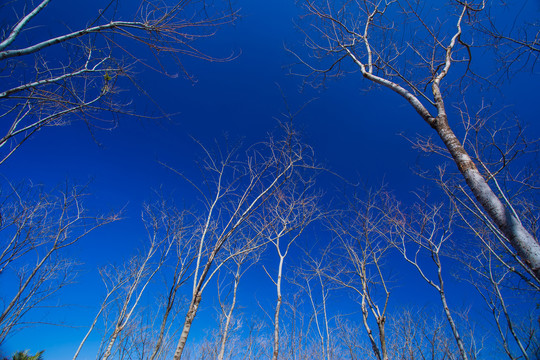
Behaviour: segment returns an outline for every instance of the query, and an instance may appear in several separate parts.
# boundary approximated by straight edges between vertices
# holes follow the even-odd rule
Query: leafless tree
[[[142,216],[147,232],[148,241],[145,245],[145,250],[126,261],[123,265],[115,267],[111,266],[101,269],[100,273],[106,289],[106,294],[91,325],[75,352],[73,359],[77,358],[84,344],[100,319],[104,320],[104,326],[111,325],[111,332],[103,331],[102,350],[99,355],[100,359],[107,360],[114,352],[129,351],[124,345],[133,343],[136,339],[152,333],[154,326],[140,327],[144,311],[141,307],[140,303],[147,289],[153,280],[172,255],[176,255],[177,260],[172,282],[154,348],[149,358],[153,358],[160,352],[168,319],[177,289],[184,281],[190,259],[190,239],[184,236],[186,232],[184,221],[184,214],[178,214],[162,201],[152,205],[145,205]],[[134,346],[133,351],[140,350],[140,347]]]
[[[420,310],[399,309],[390,317],[387,325],[388,331],[388,350],[389,358],[408,360],[425,359],[438,360],[459,358],[452,347],[453,337],[445,331],[446,322],[443,318],[436,315],[432,315],[430,311],[424,309]],[[343,355],[339,358],[345,358],[353,360],[360,359],[377,359],[366,339],[356,330],[360,325],[352,321],[347,317],[338,317],[337,335],[343,348]]]
[[[167,347],[163,345],[167,339],[168,348],[173,348],[172,339],[174,333],[171,333],[171,329],[181,307],[178,303],[179,299],[180,290],[183,285],[188,282],[191,274],[192,265],[195,260],[196,248],[197,242],[196,233],[192,230],[196,223],[193,219],[192,214],[186,211],[179,212],[173,208],[162,205],[161,209],[167,209],[162,215],[173,227],[168,226],[170,234],[173,234],[175,242],[172,253],[169,257],[173,260],[169,266],[173,271],[164,272],[164,281],[167,291],[160,301],[163,304],[157,309],[157,314],[156,319],[161,319],[157,336],[154,340],[155,345],[149,359],[163,358],[167,353]],[[166,201],[162,200],[162,204],[166,204]]]
[[[215,156],[205,149],[207,157],[201,165],[204,178],[199,185],[192,181],[191,183],[198,191],[204,204],[205,212],[200,217],[200,224],[197,230],[198,241],[193,278],[193,288],[189,307],[174,357],[177,360],[181,358],[193,321],[197,313],[203,293],[216,273],[230,260],[235,256],[261,246],[260,238],[272,223],[272,218],[256,221],[263,218],[255,215],[261,212],[262,207],[269,199],[273,198],[288,184],[298,178],[298,173],[301,169],[305,170],[314,167],[311,150],[300,142],[298,136],[293,130],[283,125],[284,136],[276,140],[271,136],[267,141],[250,147],[242,157],[234,151],[217,152]],[[239,252],[223,258],[218,257],[226,243],[234,240],[246,242],[237,248]],[[250,238],[242,238],[241,234],[252,233]],[[245,233],[241,229],[254,229]]]
[[[308,337],[314,322],[314,343],[320,348],[318,356],[326,360],[335,359],[334,342],[332,336],[332,327],[331,323],[333,318],[330,314],[330,309],[333,303],[330,297],[330,292],[334,290],[335,284],[325,274],[329,254],[332,247],[327,245],[316,258],[304,248],[304,263],[297,267],[295,278],[290,281],[301,289],[303,296],[307,298],[312,313],[307,331]]]
[[[446,331],[447,328],[445,319],[435,314],[430,316],[430,311],[426,310],[416,311],[406,309],[399,312],[398,316],[393,317],[393,321],[389,325],[389,329],[392,334],[389,347],[393,358],[406,359],[410,360],[430,358],[434,360],[439,359],[452,359],[457,358],[453,349],[453,336]]]
[[[63,250],[74,245],[94,230],[118,219],[118,214],[102,217],[89,215],[82,203],[84,195],[82,188],[68,186],[62,191],[58,191],[58,195],[48,194],[38,187],[26,187],[16,188],[8,184],[2,188],[1,217],[1,235],[0,276],[15,276],[17,282],[3,286],[3,307],[0,314],[0,344],[20,328],[31,323],[24,320],[27,314],[52,296],[73,279],[74,261],[63,257]]]
[[[527,265],[510,247],[504,235],[489,220],[460,183],[450,180],[446,173],[447,169],[441,167],[437,176],[433,179],[445,193],[454,210],[454,224],[462,227],[475,242],[461,242],[464,246],[454,247],[455,258],[462,263],[467,270],[461,278],[474,287],[485,301],[487,309],[493,320],[491,324],[499,338],[505,353],[511,358],[518,356],[529,357],[534,353],[533,334],[538,331],[536,322],[529,323],[522,329],[518,319],[529,312],[531,315],[535,311],[530,300],[537,297],[540,285],[534,274]],[[490,124],[489,108],[486,104],[475,115],[467,111],[460,111],[464,134],[477,162],[498,189],[504,189],[516,212],[533,235],[538,239],[538,208],[536,202],[538,179],[534,163],[528,164],[528,155],[537,153],[536,145],[525,138],[523,129],[518,123],[510,122],[503,126]],[[423,150],[447,156],[446,151],[427,141],[419,141],[417,143]],[[521,307],[506,304],[522,303]],[[515,313],[515,308],[520,308],[520,315]]]
[[[525,314],[535,312],[529,299],[538,297],[539,284],[538,280],[530,268],[512,249],[505,236],[489,219],[460,182],[447,174],[449,170],[444,167],[439,167],[438,174],[429,177],[442,189],[454,210],[453,222],[455,227],[462,227],[475,242],[460,240],[460,246],[453,245],[454,258],[463,264],[466,270],[460,277],[475,288],[484,299],[487,309],[493,320],[490,324],[500,340],[505,353],[511,358],[520,354],[525,358],[534,353],[531,335],[538,331],[535,322],[526,325],[522,332],[516,330],[522,326],[517,320]],[[477,112],[473,113],[467,109],[467,104],[461,104],[465,108],[458,111],[463,131],[463,138],[478,164],[496,188],[503,192],[523,222],[524,226],[530,230],[534,237],[538,239],[538,208],[536,203],[538,180],[535,162],[530,160],[537,152],[536,144],[527,139],[525,129],[512,119],[503,124],[493,123],[492,117],[499,115],[490,113],[490,106],[483,104]],[[419,139],[414,144],[423,151],[449,157],[448,151],[427,139]],[[514,314],[513,306],[507,307],[506,303],[522,303],[520,315]]]
[[[277,298],[274,313],[273,326],[274,324],[274,339],[272,360],[277,360],[279,355],[280,331],[279,323],[281,306],[283,301],[282,296],[282,287],[284,266],[285,260],[296,240],[300,237],[307,226],[318,218],[320,213],[317,206],[319,194],[314,193],[314,179],[311,177],[300,181],[288,183],[273,194],[271,199],[266,204],[266,210],[263,214],[264,219],[270,219],[268,230],[266,236],[268,240],[276,249],[279,259],[276,273],[273,276],[266,272],[276,287]]]
[[[257,263],[260,257],[263,247],[254,246],[248,242],[244,242],[241,237],[239,242],[232,241],[225,244],[222,256],[228,257],[233,254],[231,265],[226,265],[226,271],[232,275],[233,281],[230,287],[229,296],[222,299],[221,295],[223,291],[223,287],[219,286],[218,291],[218,298],[221,312],[220,319],[220,330],[219,334],[220,340],[217,360],[223,360],[225,356],[225,352],[228,345],[233,352],[234,344],[228,344],[230,333],[233,327],[233,317],[237,304],[238,288],[242,277],[251,267]],[[250,247],[247,249],[237,249],[238,246],[246,246]],[[228,298],[230,298],[229,304],[224,301]],[[258,241],[264,241],[261,237]],[[238,328],[241,324],[236,324]]]
[[[352,360],[369,359],[378,359],[377,355],[373,350],[370,340],[364,336],[364,332],[358,330],[359,328],[363,328],[363,324],[358,323],[352,320],[350,315],[348,316],[339,316],[336,318],[337,322],[337,326],[336,337],[338,338],[341,349],[342,356],[337,358],[343,358]],[[388,336],[388,345],[387,345],[389,356],[394,355],[393,350],[392,336]]]
[[[236,14],[229,12],[220,12],[216,7],[214,15],[201,15],[201,2],[182,0],[171,3],[159,0],[141,0],[136,14],[132,15],[130,20],[120,20],[126,17],[118,8],[121,1],[111,0],[104,9],[97,11],[94,18],[88,17],[88,23],[75,30],[67,29],[63,31],[51,30],[59,33],[41,40],[36,25],[45,18],[50,0],[33,1],[17,0],[2,5],[2,11],[11,12],[10,21],[0,30],[0,75],[2,79],[0,91],[0,117],[3,123],[0,144],[2,163],[31,136],[46,126],[63,126],[75,120],[84,120],[89,127],[112,129],[115,125],[114,116],[105,116],[102,112],[134,114],[125,101],[121,101],[117,95],[122,88],[128,87],[130,83],[145,94],[144,90],[133,77],[135,67],[139,64],[170,76],[177,76],[179,71],[187,72],[182,65],[181,59],[185,56],[196,57],[211,61],[220,60],[198,50],[194,43],[195,40],[213,35],[217,26],[231,22]],[[160,60],[163,54],[171,55],[177,66],[171,75]],[[151,56],[157,58],[155,63],[144,60],[134,46],[144,47]]]
[[[463,102],[464,109],[458,110],[463,132],[463,138],[480,167],[494,186],[501,193],[505,192],[505,198],[513,204],[513,210],[521,219],[525,227],[529,229],[535,238],[538,238],[538,208],[536,201],[539,180],[535,170],[537,166],[534,159],[538,151],[537,144],[526,138],[524,128],[514,118],[503,124],[493,123],[492,118],[498,114],[490,113],[490,106],[483,104],[474,115]],[[437,184],[447,196],[455,210],[461,226],[467,229],[478,242],[477,244],[468,244],[469,248],[481,249],[479,251],[489,250],[499,263],[528,284],[531,289],[538,290],[540,285],[534,273],[512,248],[505,236],[486,215],[463,185],[446,166],[440,166],[436,174],[429,175],[425,172],[421,174]],[[413,145],[428,153],[434,153],[444,157],[449,157],[448,150],[424,138],[418,138]]]
[[[538,280],[540,276],[540,245],[532,232],[523,225],[527,221],[516,212],[506,190],[497,186],[495,172],[487,172],[471,152],[467,139],[460,139],[456,134],[457,126],[453,119],[455,112],[445,104],[445,98],[451,90],[467,90],[460,81],[470,76],[480,79],[472,70],[472,43],[475,38],[478,19],[488,14],[488,7],[492,5],[484,1],[453,1],[439,7],[428,6],[422,1],[383,0],[379,1],[366,0],[352,2],[323,0],[319,1],[306,0],[301,2],[306,10],[306,44],[323,63],[321,67],[297,57],[310,71],[311,75],[324,77],[343,73],[353,69],[359,70],[363,77],[373,84],[387,88],[406,100],[423,121],[435,131],[460,173],[472,198],[485,219],[497,229]],[[527,44],[534,47],[535,39],[527,39]],[[522,40],[509,41],[516,46]],[[532,32],[537,31],[529,27]]]
[[[352,200],[348,201],[348,208],[331,227],[339,245],[334,256],[335,262],[323,273],[330,279],[345,289],[349,289],[360,304],[363,327],[368,338],[373,356],[378,360],[389,360],[386,329],[387,311],[390,295],[390,291],[388,283],[388,274],[384,268],[385,260],[391,245],[382,234],[391,229],[385,213],[385,210],[393,200],[389,195],[382,190],[373,192],[369,191],[366,200],[362,200],[356,195],[352,196]],[[375,321],[376,331],[372,329],[372,317]],[[348,343],[348,347],[354,346]]]
[[[538,325],[536,320],[528,321],[523,320],[536,318],[534,306],[532,300],[538,297],[538,290],[530,287],[527,278],[520,278],[509,264],[512,259],[503,259],[499,254],[504,253],[503,249],[492,249],[496,243],[489,241],[490,247],[484,246],[480,250],[468,254],[460,253],[460,259],[468,271],[468,276],[464,278],[475,288],[483,299],[493,320],[493,328],[498,336],[501,346],[509,359],[532,359],[538,352]],[[477,236],[482,236],[484,242],[488,242],[485,238],[490,236],[490,231],[481,233],[477,232]]]
[[[459,351],[461,359],[467,360],[476,354],[475,348],[468,350],[448,303],[448,296],[445,289],[445,283],[443,275],[443,254],[453,234],[453,217],[451,213],[445,216],[443,205],[431,205],[422,197],[422,201],[414,206],[409,215],[405,214],[398,209],[392,214],[395,227],[394,232],[395,239],[389,239],[401,253],[406,261],[414,267],[425,281],[438,292],[443,310],[451,329]],[[437,275],[435,281],[420,263],[423,257],[432,259],[435,266]]]
[[[271,339],[263,333],[264,323],[251,314],[249,316],[240,318],[240,322],[235,325],[241,325],[242,329],[238,328],[239,333],[230,337],[227,341],[227,349],[224,358],[231,360],[258,360],[267,359],[269,355],[268,349],[271,348]],[[220,330],[214,329],[206,334],[203,339],[191,342],[186,346],[183,355],[183,359],[212,360],[216,359],[219,354],[220,342]]]

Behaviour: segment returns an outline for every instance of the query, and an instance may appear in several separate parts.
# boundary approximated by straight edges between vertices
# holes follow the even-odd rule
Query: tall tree
[[[285,260],[291,249],[291,247],[302,234],[306,227],[318,218],[320,214],[318,207],[318,200],[319,194],[315,194],[313,190],[314,183],[314,179],[310,178],[298,183],[290,182],[274,193],[271,199],[266,204],[268,210],[263,213],[264,219],[270,219],[267,227],[268,231],[266,237],[275,248],[279,259],[274,277],[267,273],[276,287],[276,293],[277,297],[274,312],[274,320],[273,351],[272,360],[276,360],[279,358],[280,332],[280,316],[283,299],[282,288],[284,273]]]
[[[200,305],[203,293],[216,273],[230,260],[242,253],[250,252],[265,243],[259,240],[280,214],[273,214],[268,218],[260,216],[263,206],[286,186],[301,180],[300,169],[309,169],[314,167],[311,149],[300,142],[298,135],[290,128],[283,126],[284,134],[279,138],[270,137],[267,141],[251,147],[242,155],[237,148],[227,151],[218,151],[214,154],[205,149],[207,157],[201,164],[204,178],[200,185],[191,181],[204,201],[205,212],[201,214],[197,232],[198,249],[195,256],[195,268],[192,278],[193,284],[191,299],[182,330],[174,356],[174,360],[179,360],[182,356],[191,327]],[[242,246],[235,246],[236,251],[225,257],[219,257],[225,245],[232,240],[245,242]],[[242,236],[249,233],[253,234],[247,238]],[[256,231],[241,231],[246,228]]]
[[[538,59],[538,35],[533,23],[524,23],[520,26],[520,19],[514,19],[514,24],[521,30],[508,35],[496,25],[494,12],[506,10],[498,8],[499,4],[483,1],[450,1],[432,6],[431,2],[391,0],[336,1],[318,1],[306,0],[301,2],[307,13],[304,30],[307,39],[306,44],[313,50],[313,54],[323,62],[322,66],[297,58],[308,68],[311,75],[326,78],[356,68],[367,81],[386,88],[400,96],[412,107],[423,121],[433,129],[444,145],[444,151],[455,164],[480,212],[475,214],[500,234],[508,242],[535,279],[540,281],[540,245],[532,230],[523,225],[527,223],[512,202],[508,190],[499,185],[500,173],[513,158],[504,158],[504,149],[501,149],[502,169],[479,159],[478,144],[471,143],[466,136],[459,138],[458,128],[462,115],[468,114],[466,103],[462,102],[459,111],[453,111],[445,101],[451,91],[459,93],[466,99],[469,95],[467,79],[480,80],[493,74],[484,72],[485,66],[479,66],[482,77],[473,71],[476,59],[475,46],[488,44],[495,39],[500,46],[498,54],[511,52],[505,59],[515,67],[524,66],[518,54],[525,54],[531,59]],[[423,142],[424,148],[434,145],[430,142]]]

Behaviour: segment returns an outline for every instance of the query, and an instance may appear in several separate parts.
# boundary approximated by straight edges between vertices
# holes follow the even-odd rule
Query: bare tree
[[[528,324],[520,324],[519,318],[536,311],[530,300],[537,297],[540,286],[533,272],[511,248],[504,235],[491,223],[459,183],[448,179],[445,173],[447,169],[441,168],[437,177],[433,179],[444,191],[454,210],[453,223],[461,225],[476,242],[461,242],[464,246],[454,247],[455,257],[468,270],[460,278],[474,287],[485,301],[488,312],[492,317],[491,325],[507,356],[512,359],[518,356],[525,358],[534,356],[534,333],[538,331],[536,321]],[[528,164],[528,155],[537,153],[535,146],[524,137],[524,130],[518,123],[510,122],[504,125],[490,124],[488,115],[489,108],[486,104],[475,115],[467,111],[460,112],[466,138],[477,161],[498,189],[505,189],[515,211],[519,214],[525,225],[538,239],[538,208],[535,200],[538,182],[535,163]],[[416,142],[423,150],[446,155],[445,150],[425,141]],[[516,314],[516,308],[520,308],[520,315]]]
[[[296,273],[295,278],[291,281],[301,289],[303,293],[309,300],[308,302],[312,311],[312,316],[310,320],[310,325],[313,321],[315,325],[315,342],[320,349],[318,356],[324,359],[329,360],[334,358],[334,351],[331,326],[332,318],[330,315],[330,310],[332,303],[330,299],[330,291],[334,289],[335,285],[325,274],[329,254],[332,246],[326,246],[317,259],[307,251],[304,251],[304,264],[298,267]],[[307,330],[309,334],[310,327]]]
[[[260,257],[263,247],[254,246],[249,242],[244,242],[241,237],[239,242],[229,242],[225,244],[222,256],[228,257],[230,254],[234,255],[232,259],[232,266],[226,265],[226,271],[232,274],[233,278],[232,287],[229,292],[230,304],[225,303],[221,296],[223,288],[218,285],[218,297],[221,313],[220,320],[220,340],[217,360],[224,360],[225,353],[231,330],[233,326],[233,316],[237,303],[238,288],[242,277],[251,267],[257,263]],[[250,247],[247,249],[237,249],[236,246],[246,246]],[[262,237],[258,240],[262,241]],[[248,239],[251,236],[247,235]]]
[[[465,281],[469,282],[478,292],[484,301],[493,320],[492,326],[506,355],[512,360],[520,358],[527,359],[533,359],[538,348],[537,342],[538,326],[534,314],[535,310],[531,300],[538,297],[538,289],[531,288],[527,278],[519,277],[519,271],[516,275],[515,267],[510,265],[512,258],[506,259],[500,256],[505,251],[494,247],[496,243],[489,241],[490,246],[484,246],[478,251],[460,254],[459,258],[468,271],[468,276],[464,277]],[[483,242],[488,242],[486,238],[491,235],[489,231],[481,233],[477,232],[477,236],[482,236]],[[528,318],[535,319],[531,321],[522,321]]]
[[[173,214],[168,214],[181,226],[175,230],[175,236],[176,242],[171,257],[175,260],[172,276],[168,275],[171,279],[164,281],[168,289],[163,299],[161,322],[153,350],[149,358],[151,360],[155,359],[167,352],[167,347],[163,345],[167,337],[170,349],[174,346],[171,338],[174,334],[170,334],[170,329],[177,314],[179,306],[178,303],[179,291],[182,286],[189,281],[190,271],[195,260],[196,242],[196,237],[189,227],[194,225],[186,222],[192,219],[191,214],[182,212],[180,214],[173,210]]]
[[[26,315],[52,296],[73,279],[74,261],[62,257],[63,250],[74,245],[94,230],[118,219],[118,214],[103,217],[89,215],[83,206],[82,201],[84,196],[82,188],[68,186],[56,196],[44,193],[41,188],[26,188],[18,189],[8,186],[2,188],[1,226],[2,242],[0,258],[0,275],[5,276],[13,272],[17,280],[16,285],[3,287],[3,307],[0,314],[0,344],[22,326],[32,324],[23,322]]]
[[[374,358],[378,360],[389,360],[386,329],[387,311],[390,295],[387,274],[384,269],[385,260],[391,245],[383,235],[391,228],[384,211],[393,200],[383,190],[373,192],[368,192],[366,200],[361,200],[356,194],[348,203],[348,208],[331,227],[339,244],[336,251],[334,262],[323,274],[340,286],[353,292],[361,306],[362,319],[363,327],[368,338]],[[373,318],[377,327],[375,333],[371,326]]]
[[[268,206],[263,214],[264,219],[270,219],[268,230],[266,236],[269,242],[273,244],[277,252],[279,259],[276,274],[273,276],[267,273],[276,287],[277,298],[274,313],[274,339],[272,360],[277,360],[279,355],[280,310],[283,301],[282,296],[282,284],[285,259],[289,253],[291,247],[302,234],[306,227],[320,216],[317,205],[319,194],[313,193],[314,179],[309,177],[302,182],[290,182],[275,192],[270,200],[264,205]]]
[[[224,264],[238,254],[248,252],[261,245],[260,238],[271,223],[272,219],[257,222],[254,215],[261,211],[261,206],[278,193],[280,189],[297,177],[298,170],[313,167],[311,150],[299,142],[298,135],[284,125],[284,136],[277,140],[271,137],[268,141],[250,147],[242,158],[234,151],[219,152],[214,156],[205,148],[207,158],[201,165],[204,178],[200,185],[191,182],[201,196],[206,212],[200,216],[200,222],[197,231],[198,241],[193,279],[193,288],[189,307],[174,357],[177,360],[181,358],[193,321],[196,315],[202,298],[202,294],[214,276]],[[245,245],[237,247],[238,252],[223,258],[218,257],[225,243],[233,240],[244,241]],[[243,228],[254,229],[250,238],[241,238],[241,234],[250,233],[241,231]]]
[[[186,251],[177,256],[177,266],[173,275],[173,283],[169,295],[168,301],[163,312],[163,319],[159,329],[159,333],[154,349],[149,357],[155,357],[161,348],[163,340],[167,319],[170,314],[169,302],[174,302],[174,296],[187,270],[185,264],[189,259],[189,251],[190,243],[189,239],[183,236],[185,232],[184,214],[177,214],[162,201],[152,205],[145,205],[142,216],[147,233],[148,241],[145,245],[145,250],[131,258],[122,265],[117,267],[111,266],[101,269],[100,273],[107,291],[100,307],[93,321],[75,353],[73,359],[77,358],[83,346],[100,318],[104,318],[105,326],[112,324],[110,333],[103,332],[102,349],[99,358],[105,360],[112,356],[115,348],[119,351],[127,351],[125,345],[133,341],[135,337],[145,336],[153,330],[153,325],[147,329],[137,328],[144,312],[140,305],[146,290],[172,254],[177,255],[176,250]]]
[[[249,360],[253,360],[264,359],[268,358],[267,354],[267,350],[271,348],[271,340],[263,335],[261,330],[264,326],[263,322],[253,318],[249,325],[249,331],[247,336],[246,343],[244,346],[245,351],[243,359]]]
[[[35,26],[47,11],[50,0],[42,0],[37,3],[18,0],[4,5],[3,11],[10,11],[14,14],[0,32],[0,76],[3,80],[0,90],[0,117],[3,123],[0,138],[1,164],[31,136],[46,126],[63,126],[75,120],[83,120],[92,128],[113,128],[115,124],[114,117],[103,116],[102,111],[134,114],[116,95],[122,87],[133,85],[146,94],[133,76],[133,69],[138,63],[169,76],[176,76],[180,70],[187,74],[180,61],[184,55],[211,61],[221,60],[199,51],[194,44],[195,40],[213,35],[216,27],[232,21],[236,15],[228,10],[220,13],[216,4],[215,14],[203,16],[196,1],[184,0],[169,3],[159,0],[142,0],[136,14],[132,15],[132,20],[120,20],[125,17],[118,9],[120,0],[111,0],[104,9],[97,11],[94,18],[88,18],[88,24],[76,30],[68,29],[43,40],[33,40],[38,34]],[[132,49],[134,45],[146,48],[149,54],[157,59],[157,64],[146,61]],[[171,75],[159,59],[164,54],[171,55],[177,66]]]
[[[414,360],[415,359],[450,359],[457,358],[453,349],[453,336],[446,331],[447,328],[445,319],[435,314],[430,316],[428,310],[416,311],[406,309],[399,311],[399,315],[393,317],[393,321],[389,325],[389,329],[392,334],[389,347],[393,358],[406,359]]]
[[[406,261],[412,265],[426,282],[438,292],[441,300],[441,304],[459,351],[461,359],[467,360],[476,353],[475,349],[467,350],[466,345],[448,303],[448,296],[445,289],[442,258],[445,250],[444,246],[448,244],[453,234],[453,218],[452,214],[444,216],[443,204],[431,205],[423,197],[420,203],[416,204],[411,211],[411,215],[406,215],[398,209],[392,214],[395,227],[394,229],[395,239],[389,239],[401,253]],[[437,274],[436,280],[432,279],[430,275],[421,264],[422,257],[430,258],[435,266]]]
[[[476,33],[475,28],[479,18],[487,14],[489,4],[484,1],[452,1],[450,5],[441,7],[437,13],[436,8],[423,6],[423,2],[392,0],[376,1],[366,0],[354,2],[304,0],[300,2],[305,6],[309,26],[304,27],[306,43],[317,57],[325,62],[322,69],[297,57],[310,71],[312,75],[328,76],[342,73],[350,69],[349,64],[359,71],[368,82],[388,88],[406,100],[424,122],[434,130],[444,145],[485,218],[498,230],[538,280],[540,276],[540,245],[530,230],[523,226],[524,219],[519,216],[505,190],[495,184],[496,172],[486,172],[468,148],[467,138],[460,140],[456,134],[456,127],[449,116],[454,115],[445,102],[446,93],[457,87],[451,84],[470,75],[478,77],[472,71],[472,48],[470,44]],[[394,26],[399,23],[405,26]]]

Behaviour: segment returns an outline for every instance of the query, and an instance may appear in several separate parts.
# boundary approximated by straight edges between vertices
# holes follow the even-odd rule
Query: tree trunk
[[[454,321],[447,302],[444,287],[444,282],[442,276],[442,269],[441,264],[438,253],[434,255],[432,254],[436,263],[439,283],[439,289],[438,289],[445,314],[450,325],[452,332],[460,353],[462,360],[468,360],[468,357],[463,340],[460,335],[456,324]]]
[[[282,272],[283,268],[284,256],[280,255],[280,260],[278,272],[278,277],[276,282],[277,296],[277,301],[275,310],[274,325],[274,338],[273,353],[272,360],[277,360],[279,353],[279,319],[281,303],[282,303],[281,286]]]
[[[378,347],[368,322],[368,311],[366,303],[366,293],[364,288],[364,292],[362,296],[362,304],[361,304],[363,324],[367,334],[370,341],[371,346],[376,359],[378,360],[382,360],[379,348]]]
[[[223,333],[220,346],[220,349],[217,360],[223,360],[225,351],[226,341],[227,341],[229,328],[236,302],[237,290],[240,278],[239,276],[239,272],[237,272],[234,284],[233,297],[231,306],[227,315],[226,316],[226,322]]]
[[[178,288],[176,284],[174,284],[169,293],[167,304],[162,320],[158,337],[154,350],[149,360],[154,360],[160,352],[162,346],[166,327],[168,318],[173,307],[176,295],[176,292]]]
[[[275,317],[274,322],[275,320],[274,331],[274,340],[273,353],[272,360],[276,360],[278,359],[279,349],[279,317],[282,300],[281,296],[278,296],[275,312]]]
[[[525,229],[518,218],[503,204],[499,198],[490,187],[448,124],[445,114],[436,118],[432,125],[447,148],[470,189],[479,203],[496,225],[506,237],[521,259],[528,265],[535,275],[536,279],[540,281],[540,245],[536,239]]]
[[[385,331],[385,323],[386,319],[385,316],[378,316],[376,319],[378,328],[379,330],[379,338],[381,346],[381,351],[382,359],[385,360],[389,360],[386,342]]]
[[[116,327],[116,328],[109,342],[106,350],[104,354],[101,359],[102,360],[106,360],[110,357],[112,350],[112,348],[118,336],[118,335],[122,329],[122,327]]]
[[[461,358],[464,360],[468,360],[467,352],[465,350],[463,341],[459,334],[457,327],[454,321],[447,303],[446,298],[444,292],[441,287],[440,293],[441,299],[443,306],[444,311],[448,321],[451,327],[452,332],[459,350]]]
[[[180,360],[185,346],[187,341],[191,326],[194,319],[198,310],[199,305],[201,301],[201,295],[197,294],[192,301],[185,320],[184,327],[175,352],[173,359],[176,360]]]

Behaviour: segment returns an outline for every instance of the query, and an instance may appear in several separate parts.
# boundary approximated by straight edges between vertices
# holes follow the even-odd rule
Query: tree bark
[[[384,315],[383,316],[379,316],[376,320],[379,331],[379,338],[381,346],[382,359],[385,360],[389,360],[386,342],[385,327],[385,323],[386,319]]]
[[[201,301],[201,294],[196,294],[193,299],[191,303],[185,320],[184,327],[175,352],[173,359],[176,360],[180,360],[185,346],[187,341],[191,326],[194,319],[198,310],[199,305]]]
[[[280,261],[279,265],[277,281],[276,280],[277,299],[275,311],[274,322],[274,339],[272,360],[278,360],[279,350],[279,322],[280,308],[282,303],[281,284],[284,256],[280,255]]]
[[[278,359],[279,351],[279,317],[282,300],[281,296],[278,296],[276,306],[275,313],[275,317],[274,322],[275,320],[274,335],[274,340],[273,353],[272,360],[276,360]]]
[[[101,359],[102,360],[106,360],[110,357],[112,350],[112,348],[119,334],[123,328],[124,327],[117,327],[114,332],[109,342],[106,350],[104,354]]]
[[[432,125],[445,145],[448,150],[471,191],[482,207],[506,237],[521,259],[528,265],[535,275],[536,279],[540,281],[540,245],[536,239],[524,228],[520,221],[512,212],[508,207],[503,204],[499,198],[493,191],[476,166],[448,124],[446,115],[436,117]]]
[[[168,318],[172,310],[175,300],[176,296],[176,292],[178,288],[177,284],[174,284],[169,291],[169,295],[167,300],[167,304],[164,315],[163,315],[157,342],[154,348],[152,355],[150,356],[150,360],[154,360],[157,356],[162,348],[164,336]]]
[[[220,349],[217,360],[223,360],[225,351],[226,343],[228,337],[228,333],[233,312],[235,308],[237,293],[240,277],[239,271],[237,271],[234,284],[233,297],[231,306],[226,316],[226,323],[224,328],[220,346]]]
[[[440,295],[444,311],[452,331],[455,340],[459,350],[462,360],[469,360],[468,357],[463,340],[459,333],[456,323],[454,321],[447,302],[446,295],[444,288],[444,282],[442,276],[442,266],[439,257],[438,253],[432,254],[432,258],[434,258],[437,267],[437,271],[439,284],[438,290]]]

